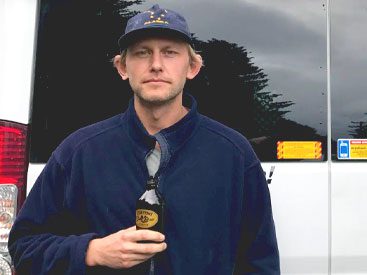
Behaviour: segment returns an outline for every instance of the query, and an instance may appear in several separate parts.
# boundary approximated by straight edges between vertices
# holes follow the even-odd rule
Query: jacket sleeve
[[[275,275],[280,274],[279,254],[278,249],[272,212],[269,189],[262,169],[259,162],[253,165],[246,171],[244,179],[245,180],[244,189],[241,230],[240,235],[240,240],[234,274],[239,275],[261,274],[264,275]]]
[[[90,240],[97,235],[93,233],[88,233],[87,226],[83,220],[78,218],[77,207],[73,208],[72,204],[68,202],[67,194],[67,177],[63,168],[52,156],[37,180],[20,212],[16,219],[9,236],[9,251],[16,269],[17,274],[33,274],[37,275],[48,274],[85,274],[85,253]]]

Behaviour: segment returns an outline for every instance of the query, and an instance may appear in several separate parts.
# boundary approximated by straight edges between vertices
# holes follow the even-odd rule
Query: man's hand
[[[90,242],[87,250],[85,262],[89,266],[94,266],[98,265],[105,266],[116,269],[129,268],[145,261],[152,257],[157,253],[163,251],[167,248],[167,244],[164,242],[165,236],[158,232],[150,230],[136,230],[136,226],[134,226],[127,229],[119,231],[115,233],[99,239],[94,239]],[[148,241],[153,243],[139,243],[139,241]]]

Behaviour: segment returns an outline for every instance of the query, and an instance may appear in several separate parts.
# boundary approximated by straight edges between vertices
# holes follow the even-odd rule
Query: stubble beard
[[[145,93],[140,90],[141,89],[135,89],[137,90],[133,90],[134,94],[139,100],[142,105],[147,106],[162,106],[170,103],[174,101],[177,97],[181,95],[183,91],[183,89],[174,90],[170,90],[168,94],[168,95],[160,97],[150,97],[143,94]]]

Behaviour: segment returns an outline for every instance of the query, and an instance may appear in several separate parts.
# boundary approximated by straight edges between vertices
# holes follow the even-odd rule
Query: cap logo
[[[164,13],[156,14],[152,11],[148,10],[149,11],[145,11],[145,13],[150,13],[150,20],[145,21],[144,24],[144,25],[148,25],[156,23],[163,24],[168,24],[170,23],[166,20],[164,20],[165,14],[167,14],[167,10],[164,10]]]

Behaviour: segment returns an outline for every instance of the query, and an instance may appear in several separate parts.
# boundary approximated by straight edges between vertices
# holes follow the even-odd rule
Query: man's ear
[[[113,62],[114,66],[117,70],[119,74],[123,80],[127,80],[128,78],[127,72],[126,69],[126,64],[121,61],[121,57],[120,55],[116,55],[114,58]]]
[[[203,63],[202,58],[199,54],[196,54],[196,58],[190,62],[190,66],[187,75],[187,79],[193,79],[199,72],[201,68]]]

